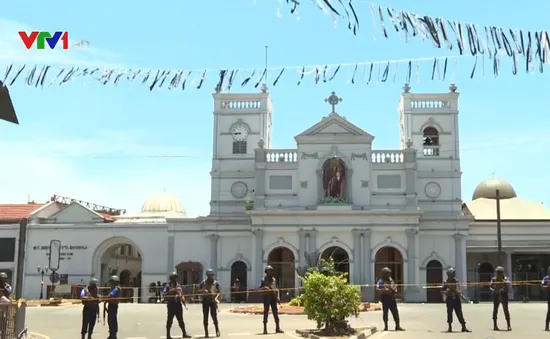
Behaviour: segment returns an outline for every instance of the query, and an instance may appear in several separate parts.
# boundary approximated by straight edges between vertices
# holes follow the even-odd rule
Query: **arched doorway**
[[[267,260],[269,265],[273,267],[275,272],[275,276],[279,284],[281,301],[288,301],[294,297],[295,279],[295,257],[293,252],[289,248],[283,247],[277,247],[270,252]]]
[[[179,277],[179,283],[182,285],[183,293],[189,295],[193,295],[191,301],[199,301],[199,296],[195,293],[198,286],[203,279],[203,275],[204,269],[201,263],[192,261],[187,262],[182,262],[176,266],[176,271]]]
[[[122,302],[132,302],[134,295],[134,288],[141,288],[141,278],[137,276],[142,270],[142,263],[141,252],[135,243],[127,237],[113,237],[107,239],[96,248],[93,258],[93,275],[100,280],[100,293],[105,294],[109,292],[108,281],[112,275],[118,275],[121,280],[122,291],[121,292]],[[125,276],[121,277],[123,271]]]
[[[390,246],[386,246],[378,250],[375,257],[375,275],[377,281],[380,277],[381,270],[385,267],[391,268],[392,273],[392,277],[395,282],[398,286],[396,287],[401,294],[403,292],[401,284],[403,284],[403,259],[400,251],[395,248]],[[376,298],[379,298],[378,293],[376,293]]]
[[[492,300],[492,294],[489,288],[489,284],[492,278],[494,273],[494,269],[493,265],[487,262],[486,262],[479,264],[477,284],[476,292],[478,295],[480,301],[488,301]]]
[[[432,260],[427,263],[426,268],[426,283],[430,288],[427,289],[427,303],[442,303],[443,299],[440,288],[438,287],[442,284],[443,274],[443,268],[441,263],[437,260]]]
[[[131,272],[127,269],[125,269],[120,272],[120,282],[121,286],[125,287],[126,286],[130,286],[131,282]]]
[[[332,246],[323,251],[321,258],[326,260],[332,257],[334,263],[334,267],[336,271],[347,274],[348,283],[349,281],[349,256],[346,250],[338,246]]]
[[[247,270],[248,268],[245,262],[239,260],[234,262],[231,266],[231,299],[235,302],[246,302],[247,298]]]

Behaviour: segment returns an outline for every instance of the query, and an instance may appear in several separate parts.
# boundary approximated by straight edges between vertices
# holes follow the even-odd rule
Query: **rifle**
[[[502,294],[508,292],[508,287],[506,283],[506,279],[503,277],[497,276],[494,281],[491,282],[492,286],[489,287],[494,297],[495,294],[498,295],[499,301],[502,302]],[[503,283],[506,286],[502,287]]]
[[[176,283],[175,287],[177,295],[177,297],[182,305],[183,305],[186,310],[188,310],[186,303],[185,298],[182,293],[181,288]]]
[[[396,290],[391,286],[390,285],[386,285],[387,288],[391,291],[394,296],[404,301],[405,301],[405,298]]]
[[[458,282],[455,278],[451,281],[450,282],[448,278],[447,284],[448,288],[448,291],[450,291],[455,295],[457,296],[462,300],[466,302],[470,302],[469,301],[462,293],[457,290]],[[444,294],[448,295],[447,293]]]
[[[107,306],[107,302],[104,302],[103,305],[103,324],[105,327],[105,323],[106,313],[108,313]]]
[[[267,284],[265,284],[265,283],[267,279],[267,275],[264,279],[264,287],[269,290],[270,290],[277,299],[277,303],[281,306],[281,303],[278,291],[274,286],[276,286],[276,280],[273,276],[271,283]]]

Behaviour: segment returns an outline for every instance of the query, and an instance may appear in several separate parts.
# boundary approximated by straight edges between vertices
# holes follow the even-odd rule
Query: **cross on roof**
[[[342,98],[338,97],[334,91],[333,91],[329,97],[325,99],[325,103],[326,102],[332,106],[332,112],[330,113],[336,113],[335,109],[336,105],[342,102]]]

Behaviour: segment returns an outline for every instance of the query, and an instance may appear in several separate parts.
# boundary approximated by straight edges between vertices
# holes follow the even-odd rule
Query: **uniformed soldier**
[[[82,324],[81,333],[82,339],[85,339],[86,334],[88,334],[88,339],[91,339],[96,322],[99,316],[99,303],[100,303],[97,285],[98,285],[98,279],[92,278],[89,283],[88,287],[82,289],[80,293],[80,297],[82,300],[83,305],[82,320]]]
[[[120,280],[117,275],[112,275],[109,280],[109,284],[111,288],[104,305],[107,304],[108,305],[107,310],[108,319],[109,335],[108,339],[117,339],[118,327],[118,308],[120,300],[121,295]]]
[[[7,283],[8,277],[6,273],[4,272],[0,272],[0,297],[4,297],[8,300],[13,292],[13,291],[12,287]]]
[[[384,331],[388,331],[388,311],[390,311],[394,320],[395,324],[395,331],[406,331],[400,325],[400,321],[399,312],[397,307],[396,296],[398,293],[394,282],[391,276],[391,271],[388,267],[384,267],[381,272],[381,279],[377,282],[376,289],[380,295],[380,297],[382,304],[382,312],[384,324]]]
[[[446,296],[447,319],[448,327],[448,332],[452,332],[453,312],[455,313],[459,321],[462,326],[462,332],[472,332],[467,329],[462,310],[461,298],[463,298],[460,287],[459,282],[456,278],[456,272],[454,268],[449,268],[447,271],[447,280],[443,284],[441,288],[442,293]]]
[[[545,331],[550,331],[550,326],[549,328],[550,322],[550,292],[549,287],[550,267],[548,267],[547,275],[542,279],[541,285],[544,290],[546,290],[547,296],[547,302],[548,302],[547,306],[547,310],[545,324]]]
[[[169,283],[165,285],[163,292],[164,299],[167,304],[166,338],[171,339],[170,331],[173,323],[173,319],[175,316],[177,320],[182,333],[183,338],[191,338],[191,336],[187,334],[185,324],[183,318],[183,307],[185,304],[185,300],[181,286],[178,282],[178,274],[174,271],[169,277]]]
[[[508,307],[509,303],[509,299],[508,294],[511,286],[511,282],[508,277],[505,276],[505,271],[503,267],[499,266],[495,270],[495,276],[491,280],[489,288],[493,295],[493,322],[495,331],[499,331],[497,322],[499,305],[502,304],[503,310],[507,324],[508,331],[512,330],[511,326],[509,309]]]
[[[205,338],[209,338],[208,326],[209,314],[212,318],[214,324],[217,337],[220,337],[220,333],[218,323],[218,319],[217,315],[220,292],[220,286],[217,280],[214,279],[214,272],[211,268],[206,271],[206,279],[200,283],[199,288],[201,290],[202,298],[203,323],[205,334]]]
[[[259,288],[263,290],[263,304],[264,308],[263,317],[263,324],[264,328],[263,333],[267,335],[267,324],[268,320],[269,310],[271,308],[276,326],[276,333],[285,333],[280,327],[280,322],[278,314],[278,304],[280,304],[280,300],[279,296],[278,285],[275,277],[274,276],[274,271],[273,267],[268,265],[265,270],[265,277],[260,281]]]

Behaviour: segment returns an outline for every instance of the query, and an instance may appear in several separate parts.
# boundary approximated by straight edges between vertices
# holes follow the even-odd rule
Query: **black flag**
[[[0,82],[0,120],[2,120],[16,124],[19,124],[17,116],[9,94],[8,88],[4,86],[1,80]]]

